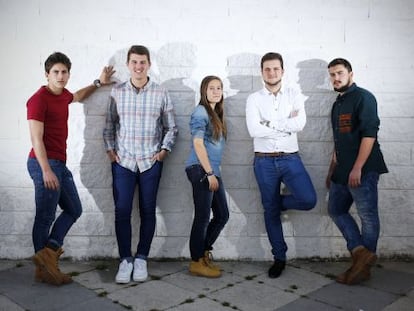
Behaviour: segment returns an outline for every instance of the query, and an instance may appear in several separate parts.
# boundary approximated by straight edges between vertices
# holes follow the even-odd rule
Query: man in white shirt
[[[282,56],[278,53],[271,52],[264,55],[261,61],[261,71],[264,84],[264,88],[250,95],[247,100],[246,109],[246,119],[248,131],[254,142],[254,170],[257,182],[260,190],[264,213],[265,224],[274,259],[274,263],[268,272],[270,278],[278,278],[285,268],[287,247],[283,234],[282,225],[280,218],[281,212],[289,209],[304,210],[311,210],[316,204],[317,198],[315,190],[309,175],[304,166],[298,153],[297,133],[304,128],[306,121],[303,96],[294,89],[282,86],[282,78],[284,73]],[[291,193],[287,195],[280,195],[280,189],[282,181]]]

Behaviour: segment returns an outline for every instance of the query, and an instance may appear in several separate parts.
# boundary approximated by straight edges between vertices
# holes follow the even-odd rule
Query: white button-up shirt
[[[250,135],[253,139],[255,152],[269,153],[270,152],[285,152],[290,153],[299,151],[296,133],[303,129],[306,123],[306,115],[304,107],[304,97],[301,93],[294,89],[282,86],[276,96],[264,87],[264,88],[250,95],[247,100],[246,109],[246,117],[247,127]]]

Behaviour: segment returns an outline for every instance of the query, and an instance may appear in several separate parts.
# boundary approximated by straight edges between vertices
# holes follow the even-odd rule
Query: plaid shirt
[[[151,168],[154,163],[153,156],[162,149],[171,150],[175,143],[178,131],[174,118],[174,108],[167,91],[156,83],[149,81],[139,92],[129,81],[114,86],[111,92],[111,100],[108,106],[106,121],[106,125],[103,134],[106,150],[115,150],[120,159],[120,165],[134,172],[143,172]]]

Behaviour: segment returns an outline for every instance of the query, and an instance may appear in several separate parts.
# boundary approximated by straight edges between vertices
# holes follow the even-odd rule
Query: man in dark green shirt
[[[377,138],[380,122],[377,112],[377,103],[375,97],[368,91],[357,86],[353,81],[353,74],[351,65],[346,59],[336,58],[329,63],[328,68],[332,85],[339,94],[332,108],[331,114],[334,142],[334,150],[326,182],[329,194],[328,212],[346,240],[348,249],[351,253],[352,259],[352,266],[345,272],[337,276],[336,281],[342,283],[350,285],[359,283],[370,278],[370,268],[376,261],[376,251],[380,226],[378,212],[378,186],[379,175],[388,172]],[[354,202],[361,222],[361,230],[349,212],[350,208]]]

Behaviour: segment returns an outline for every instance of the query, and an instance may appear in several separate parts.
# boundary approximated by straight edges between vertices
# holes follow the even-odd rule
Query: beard
[[[272,83],[273,82],[271,82],[264,80],[265,85],[269,86],[270,87],[274,87],[280,84],[281,83],[281,79],[277,81]]]
[[[334,89],[336,92],[343,93],[348,90],[351,84],[351,81],[347,81],[349,82],[344,86],[337,88],[334,87]]]

